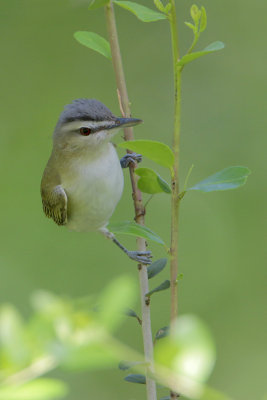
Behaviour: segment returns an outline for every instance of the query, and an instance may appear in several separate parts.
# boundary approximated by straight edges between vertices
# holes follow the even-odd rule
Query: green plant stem
[[[171,33],[173,62],[174,80],[174,126],[173,139],[174,165],[172,175],[172,192],[171,207],[172,211],[171,224],[171,246],[170,250],[171,260],[170,272],[171,294],[171,322],[170,327],[172,333],[175,319],[177,318],[178,312],[178,289],[177,285],[178,265],[178,228],[179,206],[179,157],[181,114],[181,70],[177,65],[179,58],[178,35],[175,4],[175,0],[171,0],[171,4],[172,6],[169,17]]]
[[[139,264],[138,266],[141,297],[142,317],[142,328],[144,348],[145,361],[149,363],[146,376],[146,382],[147,400],[156,400],[157,398],[155,381],[151,379],[149,372],[154,370],[153,342],[151,328],[150,303],[147,302],[145,294],[149,291],[147,270],[145,265]],[[111,48],[112,59],[122,110],[125,117],[131,117],[130,107],[121,56],[116,25],[115,17],[112,0],[105,6],[105,10],[109,40]],[[130,166],[130,175],[132,187],[133,198],[135,213],[135,219],[138,224],[144,225],[144,207],[142,201],[142,196],[140,191],[137,186],[137,178],[134,172],[134,166]],[[137,238],[137,247],[139,251],[146,251],[146,243],[145,239]],[[125,136],[125,140],[134,140],[133,128],[127,128],[124,130]]]
[[[171,210],[171,236],[170,259],[170,278],[171,300],[171,309],[170,334],[172,334],[174,330],[175,322],[178,316],[178,284],[177,280],[178,272],[178,232],[179,210],[179,205],[180,201],[179,194],[179,159],[180,137],[181,115],[181,69],[177,65],[179,58],[178,34],[176,14],[175,0],[170,0],[172,7],[169,16],[172,45],[173,66],[174,80],[174,122],[173,141],[174,163],[172,174],[172,187]],[[170,398],[174,400],[178,398],[178,393],[171,391],[170,394]]]

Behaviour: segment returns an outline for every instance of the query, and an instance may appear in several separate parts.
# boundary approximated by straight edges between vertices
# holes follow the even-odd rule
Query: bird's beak
[[[115,124],[114,128],[119,127],[124,127],[122,128],[134,126],[143,122],[141,119],[131,118],[117,118],[115,122]]]

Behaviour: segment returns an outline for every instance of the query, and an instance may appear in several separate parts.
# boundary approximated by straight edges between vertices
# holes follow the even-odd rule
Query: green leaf
[[[190,11],[191,15],[192,18],[196,25],[197,25],[201,16],[201,12],[198,7],[197,5],[193,4],[191,7]]]
[[[157,176],[157,181],[161,188],[165,193],[169,194],[171,193],[171,189],[169,185],[164,179],[160,177],[160,175]]]
[[[195,32],[196,28],[195,27],[192,23],[188,22],[184,22],[186,26],[187,26]]]
[[[206,29],[207,23],[207,18],[206,11],[203,5],[201,8],[201,13],[200,26],[199,31],[200,33],[204,31]]]
[[[129,235],[137,237],[141,237],[163,245],[165,245],[164,241],[156,234],[148,228],[130,221],[125,221],[120,223],[114,224],[110,224],[108,227],[109,230],[114,233],[123,234]]]
[[[93,32],[82,31],[78,31],[74,33],[74,38],[81,44],[101,54],[106,57],[106,58],[111,59],[111,53],[110,46],[107,40],[102,37],[99,35]]]
[[[54,379],[37,379],[33,381],[23,384],[23,385],[3,387],[0,388],[0,400],[50,400],[59,399],[65,397],[68,391],[66,385],[61,381]]]
[[[155,336],[155,339],[158,340],[163,338],[169,335],[170,328],[167,326],[165,327],[163,327],[158,330]]]
[[[141,320],[134,310],[130,309],[126,309],[125,312],[126,315],[132,317],[136,318],[141,325],[142,321]]]
[[[173,373],[181,374],[183,376],[189,378],[193,381],[201,383],[206,381],[209,377],[214,367],[216,355],[214,342],[210,332],[206,325],[197,317],[193,315],[185,315],[178,318],[174,325],[172,335],[166,337],[159,341],[155,347],[155,362],[171,369]]]
[[[186,190],[199,190],[204,192],[219,191],[233,189],[237,188],[245,184],[248,176],[252,172],[248,168],[241,166],[235,166],[233,167],[229,167],[222,170],[218,172],[199,182],[195,185]]]
[[[133,303],[136,296],[136,287],[133,280],[127,276],[121,276],[110,283],[105,289],[100,298],[99,303],[98,318],[100,322],[108,331],[112,331],[116,328],[123,318],[125,308],[131,307]]]
[[[170,286],[170,282],[169,280],[165,280],[164,282],[157,287],[153,289],[147,293],[146,294],[145,296],[147,297],[151,297],[151,295],[157,292],[158,292],[168,289]]]
[[[26,339],[25,330],[24,324],[21,316],[15,307],[9,304],[3,304],[0,308],[0,348],[2,353],[2,357],[4,357],[8,363],[17,367],[22,367],[29,362],[31,357],[29,345],[30,345]]]
[[[138,19],[144,22],[151,22],[159,20],[166,19],[166,15],[150,9],[134,2],[128,1],[121,1],[115,0],[112,2],[123,8],[129,11],[135,15]]]
[[[183,279],[184,274],[182,273],[181,273],[177,275],[176,282],[178,282],[178,281]]]
[[[155,6],[159,9],[158,10],[164,13],[165,12],[165,8],[161,1],[159,0],[154,0],[154,2]]]
[[[126,141],[119,144],[119,147],[125,148],[141,154],[146,157],[160,165],[167,167],[171,169],[174,163],[174,155],[171,149],[165,144],[161,142],[150,140],[136,140],[132,141]]]
[[[168,3],[165,8],[165,10],[164,10],[166,14],[168,14],[172,7],[172,4],[170,3]]]
[[[89,7],[89,11],[90,10],[96,9],[102,7],[109,3],[109,0],[91,0],[88,9]]]
[[[161,272],[165,267],[167,263],[167,259],[166,258],[162,258],[162,259],[157,260],[154,262],[147,268],[148,278],[149,279],[153,278],[155,276]]]
[[[144,375],[138,374],[131,374],[127,375],[124,379],[124,380],[132,383],[145,384],[146,384],[146,379]]]
[[[140,178],[138,181],[138,186],[139,188],[142,192],[152,194],[164,192],[169,194],[171,191],[170,187],[166,181],[158,174],[153,170],[149,168],[139,168],[135,170],[135,172]]]
[[[201,51],[195,52],[188,54],[187,54],[181,58],[181,59],[177,64],[177,66],[182,66],[194,60],[207,54],[209,54],[220,50],[224,48],[224,43],[219,41],[218,41],[211,44]]]
[[[100,329],[100,330],[84,332],[81,336],[81,338],[86,340],[90,343],[75,346],[71,347],[68,352],[61,364],[65,369],[73,371],[74,370],[85,370],[90,371],[99,370],[109,368],[115,368],[122,357],[116,353],[108,342],[107,338],[104,331]]]

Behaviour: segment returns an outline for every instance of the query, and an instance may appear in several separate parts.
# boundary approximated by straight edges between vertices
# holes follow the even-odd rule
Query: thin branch
[[[142,320],[142,326],[144,349],[145,359],[149,364],[146,376],[146,382],[147,400],[157,400],[156,389],[156,382],[150,378],[149,369],[152,373],[154,371],[153,350],[153,342],[151,328],[150,305],[146,303],[145,294],[149,291],[148,282],[147,270],[145,265],[138,264],[141,296]],[[109,39],[111,49],[113,66],[114,68],[119,96],[120,107],[124,116],[130,117],[131,113],[123,67],[120,50],[112,0],[105,6],[107,26]],[[144,207],[142,201],[142,196],[140,191],[137,186],[137,178],[134,172],[134,166],[130,166],[130,175],[132,187],[133,198],[135,213],[135,219],[138,224],[144,225]],[[133,140],[134,137],[133,130],[130,126],[124,130],[125,140]],[[137,247],[139,251],[146,251],[146,241],[141,238],[137,238]]]
[[[174,79],[174,121],[173,144],[174,160],[175,158],[172,174],[172,187],[171,210],[171,225],[170,272],[171,304],[170,334],[173,334],[175,322],[178,316],[178,284],[177,280],[178,272],[178,231],[179,209],[180,198],[179,197],[179,161],[180,139],[181,113],[181,69],[177,65],[179,58],[178,32],[176,15],[175,0],[170,0],[171,6],[171,10],[169,16],[172,44],[173,67]],[[170,396],[171,400],[175,400],[179,397],[178,393],[171,391]]]
[[[171,323],[170,325],[172,333],[174,322],[178,314],[178,289],[177,285],[178,265],[178,228],[179,206],[179,160],[181,113],[181,72],[179,67],[176,66],[179,59],[178,34],[176,17],[175,0],[171,0],[171,4],[172,6],[169,19],[170,23],[172,43],[173,64],[175,100],[174,113],[173,151],[175,159],[172,176],[172,195],[171,206],[172,210],[171,233],[171,247],[170,251],[171,257],[171,271],[170,273],[171,277],[170,281],[171,285]]]

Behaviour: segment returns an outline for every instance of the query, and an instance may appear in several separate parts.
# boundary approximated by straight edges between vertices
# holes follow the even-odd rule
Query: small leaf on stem
[[[165,245],[164,241],[156,234],[148,228],[130,221],[123,221],[123,222],[115,224],[110,224],[108,227],[110,231],[114,233],[130,235],[132,236],[145,238],[145,239],[153,241],[160,244]]]
[[[142,5],[129,1],[121,1],[115,0],[112,2],[123,8],[129,11],[134,14],[137,18],[143,22],[151,22],[159,20],[166,19],[166,15],[150,9]]]
[[[157,332],[155,336],[155,339],[158,340],[169,335],[169,327],[167,326],[160,328]]]
[[[198,25],[200,17],[201,17],[201,12],[198,7],[197,5],[193,4],[191,7],[190,11],[191,15],[192,18],[196,25]]]
[[[186,190],[197,190],[205,192],[218,191],[233,189],[237,188],[245,184],[248,176],[251,172],[247,167],[237,166],[232,167],[228,167],[218,172],[199,182],[195,185]]]
[[[110,46],[107,40],[102,37],[99,35],[93,32],[82,31],[78,31],[74,33],[74,38],[81,44],[101,54],[106,57],[106,58],[111,59],[111,53]]]
[[[164,12],[165,12],[165,8],[161,1],[159,0],[154,0],[154,3],[156,7],[157,7],[159,11]]]
[[[203,5],[201,8],[201,15],[199,31],[200,33],[202,32],[206,29],[207,23],[207,16],[206,11]]]
[[[154,262],[147,268],[148,278],[149,279],[153,278],[155,276],[161,272],[165,267],[167,263],[167,258],[164,258],[157,260]]]
[[[128,375],[123,379],[128,382],[142,384],[146,384],[146,379],[144,375],[138,374],[130,374]]]
[[[187,26],[194,31],[194,34],[196,29],[195,27],[196,26],[189,22],[184,22],[186,26]]]
[[[171,169],[174,163],[174,155],[170,147],[165,144],[161,142],[150,140],[135,140],[131,141],[125,141],[117,146],[139,153],[160,165],[164,166]]]
[[[168,289],[170,286],[170,282],[169,280],[165,280],[164,282],[157,287],[153,289],[147,293],[146,292],[146,297],[151,297],[151,295],[157,292],[158,292]]]
[[[167,182],[158,174],[153,170],[149,168],[139,168],[135,170],[135,172],[140,178],[138,181],[138,186],[141,191],[145,193],[154,194],[164,192],[169,194],[171,193],[171,189]]]
[[[109,3],[109,0],[90,0],[89,9],[90,10],[96,9],[104,6]]]
[[[211,44],[201,51],[191,53],[184,56],[183,56],[177,64],[177,66],[182,66],[198,58],[203,56],[220,50],[224,48],[224,43],[219,41],[218,41]]]
[[[183,279],[184,274],[182,273],[181,273],[177,275],[176,282],[178,282],[178,281]]]
[[[128,309],[125,310],[125,315],[136,318],[138,321],[140,325],[142,325],[142,321],[139,317],[134,310],[128,308]]]

